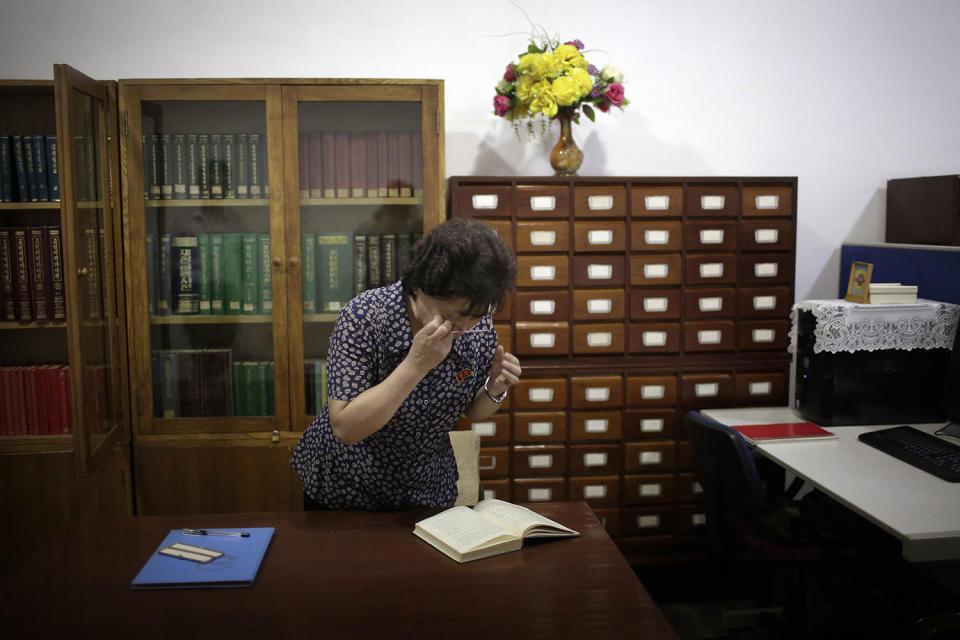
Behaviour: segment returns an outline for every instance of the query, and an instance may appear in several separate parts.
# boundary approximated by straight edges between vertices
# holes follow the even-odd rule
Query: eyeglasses
[[[454,330],[450,332],[453,335],[476,334],[486,333],[490,333],[494,331],[491,327],[488,329],[481,329],[459,330]]]

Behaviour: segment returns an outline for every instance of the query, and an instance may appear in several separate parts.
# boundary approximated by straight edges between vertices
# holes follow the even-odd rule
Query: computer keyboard
[[[861,441],[920,469],[949,482],[960,482],[960,447],[935,436],[909,426],[901,426],[869,432],[858,435]]]

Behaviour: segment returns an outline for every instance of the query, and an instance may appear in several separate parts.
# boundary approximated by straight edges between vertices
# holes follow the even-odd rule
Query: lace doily
[[[797,322],[799,309],[812,312],[816,321],[814,333],[814,353],[828,352],[832,353],[897,349],[901,350],[951,348],[960,315],[960,306],[948,303],[918,299],[916,304],[860,304],[839,300],[806,300],[794,304],[791,313],[792,322],[790,352],[794,352],[797,338]]]

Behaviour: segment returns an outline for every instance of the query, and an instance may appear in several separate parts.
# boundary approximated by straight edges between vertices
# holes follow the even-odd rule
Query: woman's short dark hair
[[[453,218],[434,228],[415,246],[413,259],[401,277],[404,293],[415,297],[414,289],[420,289],[429,296],[443,300],[460,297],[470,301],[469,314],[479,317],[498,307],[509,292],[513,290],[516,276],[516,262],[514,256],[504,245],[494,230],[488,225],[465,218]]]

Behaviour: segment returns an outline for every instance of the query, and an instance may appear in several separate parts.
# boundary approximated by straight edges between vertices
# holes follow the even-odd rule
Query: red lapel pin
[[[472,375],[472,371],[468,369],[464,369],[457,373],[456,376],[457,382],[461,382]]]

